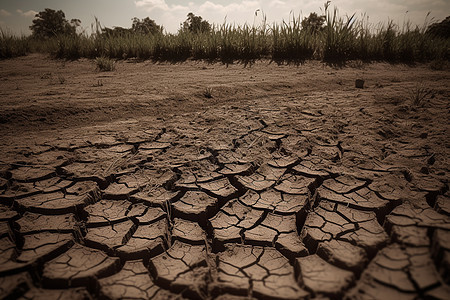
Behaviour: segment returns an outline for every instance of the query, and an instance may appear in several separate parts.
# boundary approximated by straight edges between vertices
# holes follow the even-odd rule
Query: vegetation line
[[[245,25],[241,26],[228,24],[212,25],[200,17],[190,13],[176,34],[165,33],[163,28],[148,18],[141,20],[134,17],[131,29],[116,27],[112,29],[102,27],[98,21],[92,26],[93,34],[75,33],[80,21],[76,19],[67,22],[62,11],[46,10],[37,14],[30,28],[34,34],[28,37],[18,37],[0,29],[0,59],[10,58],[36,52],[49,53],[57,58],[76,59],[83,57],[96,59],[100,68],[113,68],[105,59],[123,59],[132,58],[174,62],[195,59],[232,63],[236,61],[248,62],[264,58],[277,62],[301,62],[311,59],[340,64],[349,60],[380,61],[409,63],[433,61],[448,61],[450,57],[450,16],[441,22],[414,28],[408,23],[401,27],[391,21],[386,24],[369,24],[368,18],[340,17],[337,9],[330,9],[327,1],[323,16],[312,12],[307,18],[294,17],[286,23],[268,25],[264,16],[261,24],[254,26]]]

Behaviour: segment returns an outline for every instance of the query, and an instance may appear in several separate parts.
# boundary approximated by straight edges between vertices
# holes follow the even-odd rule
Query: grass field
[[[95,33],[67,36],[58,36],[45,40],[36,40],[30,37],[18,37],[1,30],[0,38],[0,58],[16,57],[32,52],[49,53],[58,58],[75,59],[82,57],[90,58],[105,57],[113,59],[123,59],[127,58],[150,59],[157,61],[183,61],[189,59],[198,59],[223,62],[248,61],[265,58],[278,62],[289,61],[320,60],[332,63],[340,63],[351,60],[402,62],[407,63],[448,60],[450,56],[450,40],[427,34],[427,23],[420,28],[407,23],[400,26],[391,21],[386,24],[371,24],[364,18],[358,19],[354,16],[340,17],[336,9],[332,11],[327,11],[325,25],[320,31],[302,27],[300,17],[294,17],[287,22],[269,25],[264,21],[258,26],[242,26],[226,24],[213,26],[212,30],[204,33],[196,33],[180,30],[177,34],[163,33],[145,35],[133,33],[110,35],[103,33],[101,26],[97,22]]]

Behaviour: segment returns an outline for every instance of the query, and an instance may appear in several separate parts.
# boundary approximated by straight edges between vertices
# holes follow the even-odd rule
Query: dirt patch
[[[47,296],[77,298],[178,298],[206,299],[221,298],[296,299],[306,297],[352,297],[449,298],[450,248],[447,241],[450,230],[449,195],[449,120],[450,73],[446,70],[436,71],[425,65],[409,66],[378,63],[335,69],[314,61],[298,66],[259,62],[251,66],[211,64],[194,61],[174,65],[129,61],[118,61],[115,72],[98,72],[90,60],[58,61],[35,55],[0,62],[0,201],[0,298]],[[357,79],[365,80],[363,88],[354,86]]]

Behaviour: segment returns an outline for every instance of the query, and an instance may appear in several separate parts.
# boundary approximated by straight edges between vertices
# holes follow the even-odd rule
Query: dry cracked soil
[[[449,118],[450,74],[448,69],[434,71],[427,65],[414,66],[353,63],[339,70],[313,61],[300,65],[277,65],[264,60],[251,66],[213,64],[191,61],[179,64],[126,61],[118,62],[116,72],[97,72],[92,60],[57,61],[38,54],[0,62],[0,298],[5,299],[347,299],[450,299],[450,267]],[[364,89],[355,88],[355,79],[365,79]]]

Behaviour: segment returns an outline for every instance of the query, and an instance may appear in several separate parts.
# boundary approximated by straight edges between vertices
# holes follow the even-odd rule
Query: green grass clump
[[[256,26],[223,24],[219,26],[212,26],[211,30],[200,32],[194,32],[181,28],[176,34],[159,32],[146,34],[129,31],[121,34],[110,34],[97,23],[93,35],[86,34],[66,36],[62,35],[44,40],[35,40],[30,37],[14,37],[1,31],[0,58],[5,58],[23,55],[30,52],[40,52],[49,53],[58,58],[77,59],[81,57],[107,59],[124,59],[131,58],[178,62],[190,59],[198,59],[228,63],[236,61],[247,62],[265,58],[277,62],[302,61],[315,59],[334,64],[343,64],[351,60],[360,60],[365,62],[380,61],[408,63],[450,60],[450,38],[430,33],[426,24],[421,28],[414,28],[407,22],[402,28],[390,21],[386,24],[371,25],[364,15],[360,20],[354,15],[347,17],[340,17],[337,9],[330,10],[325,6],[325,23],[320,27],[305,27],[300,17],[293,17],[290,21],[279,24],[267,25],[265,16],[261,25]]]

